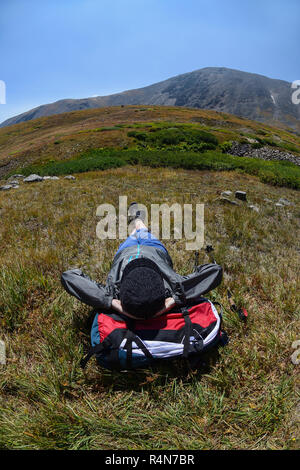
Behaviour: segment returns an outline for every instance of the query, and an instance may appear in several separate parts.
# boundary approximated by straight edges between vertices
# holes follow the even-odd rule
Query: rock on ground
[[[231,200],[230,199],[225,197],[221,197],[219,200],[222,202],[227,203],[234,205],[240,205],[237,201]]]
[[[256,211],[254,212],[259,212],[259,207],[255,205],[249,205],[248,207],[252,210]]]
[[[17,178],[25,178],[25,176],[21,174],[15,174],[11,176],[12,179]]]
[[[280,198],[278,202],[279,203],[282,205],[286,205],[287,206],[292,204],[290,201],[284,198]]]
[[[271,160],[288,161],[300,166],[300,157],[296,156],[291,153],[277,149],[275,149],[272,147],[264,146],[260,148],[254,148],[248,143],[242,143],[234,141],[231,148],[228,152],[229,154],[239,156],[243,156],[253,158],[257,158],[267,160]]]
[[[244,191],[236,191],[235,193],[235,197],[238,199],[243,200],[241,201],[246,201],[247,199],[246,192]]]
[[[24,179],[24,182],[30,183],[31,182],[39,182],[43,181],[43,177],[40,176],[35,174],[31,174],[33,175],[30,175]]]

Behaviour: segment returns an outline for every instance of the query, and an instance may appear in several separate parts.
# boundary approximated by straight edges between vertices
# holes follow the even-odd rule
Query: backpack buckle
[[[197,353],[198,351],[198,353],[202,352],[204,345],[202,337],[200,335],[200,339],[195,340],[193,343],[194,346]]]

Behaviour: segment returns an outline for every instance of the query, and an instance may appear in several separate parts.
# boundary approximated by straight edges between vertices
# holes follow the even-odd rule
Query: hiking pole
[[[214,249],[212,245],[207,245],[205,249],[205,251],[208,255],[211,260],[214,264],[217,264],[212,254],[211,254],[214,250]]]
[[[245,322],[247,320],[248,314],[247,310],[244,308],[238,308],[235,303],[232,297],[232,295],[229,289],[227,291],[227,296],[229,301],[230,307],[230,309],[234,312],[238,314],[239,319]]]
[[[197,269],[199,261],[199,251],[195,251],[195,255],[194,266],[194,272],[197,272]]]
[[[207,245],[205,249],[205,251],[209,256],[214,264],[216,264],[216,262],[213,256],[209,254],[214,250],[212,246],[213,245]],[[199,261],[199,251],[195,251],[194,271],[195,273],[197,270],[197,269]]]
[[[232,295],[229,289],[227,291],[227,295],[230,305],[231,310],[236,313],[237,313],[240,320],[245,322],[247,320],[248,314],[247,310],[244,308],[238,308],[235,303],[232,297]],[[205,253],[206,252],[213,263],[216,264],[216,262],[212,254],[214,250],[213,246],[211,245],[207,245],[205,249]]]

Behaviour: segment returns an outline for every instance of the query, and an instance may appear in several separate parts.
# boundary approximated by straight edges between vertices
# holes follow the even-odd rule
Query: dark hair
[[[162,275],[157,265],[151,260],[147,258],[138,258],[128,263],[123,272],[120,288],[120,299],[123,309],[129,313],[139,318],[150,318],[163,308],[165,300],[165,289]]]

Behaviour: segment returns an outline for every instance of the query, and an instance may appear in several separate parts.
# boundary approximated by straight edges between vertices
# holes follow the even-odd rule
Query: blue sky
[[[107,94],[144,86],[163,80],[175,75],[210,66],[222,66],[261,74],[289,81],[300,79],[300,0],[0,0],[0,79],[6,82],[6,104],[0,104],[0,121],[39,105],[65,98],[77,98]]]

